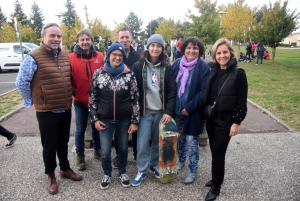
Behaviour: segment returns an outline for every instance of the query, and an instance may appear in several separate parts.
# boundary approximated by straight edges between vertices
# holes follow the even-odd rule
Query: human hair
[[[169,64],[169,60],[167,56],[164,51],[162,51],[157,62],[157,63],[161,62],[161,66],[167,66]],[[151,56],[148,50],[144,50],[142,54],[139,61],[144,64],[146,57],[148,61],[152,61],[150,60],[151,58]]]
[[[48,23],[44,25],[41,31],[41,35],[46,35],[46,32],[49,27],[58,27],[59,28],[61,32],[63,32],[60,26],[56,23]]]
[[[76,42],[78,42],[80,36],[84,35],[84,34],[88,36],[91,40],[93,43],[94,41],[94,39],[91,32],[87,29],[83,29],[79,31],[76,36]]]
[[[129,31],[131,37],[132,37],[131,30],[129,28],[125,27],[123,28],[122,28],[118,31],[118,35],[119,37],[119,32],[124,31]]]
[[[199,39],[196,37],[192,37],[188,38],[184,40],[183,41],[180,47],[181,52],[184,54],[185,50],[190,42],[193,45],[198,47],[199,49],[199,56],[202,56],[204,51],[204,46],[200,40],[201,39]]]
[[[229,41],[225,38],[221,38],[217,40],[213,46],[211,50],[211,58],[214,63],[218,62],[216,60],[216,51],[219,46],[224,44],[225,45],[229,48],[231,59],[232,57],[237,58],[235,51],[234,51],[232,46]]]

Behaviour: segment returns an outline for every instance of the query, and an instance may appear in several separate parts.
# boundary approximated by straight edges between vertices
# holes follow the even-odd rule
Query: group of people
[[[246,54],[240,52],[240,57],[239,55],[238,62],[240,62],[249,63],[256,58],[256,64],[257,66],[260,61],[260,65],[262,65],[263,58],[264,59],[269,60],[270,58],[269,52],[267,51],[266,50],[262,42],[261,41],[257,44],[256,45],[254,41],[250,41],[252,42],[248,42],[246,46]],[[256,50],[256,57],[254,54]]]
[[[49,23],[42,28],[40,47],[30,52],[23,60],[17,77],[16,84],[24,100],[24,108],[34,105],[41,135],[45,172],[48,176],[47,189],[50,194],[56,194],[58,190],[55,174],[57,154],[59,160],[60,176],[76,181],[82,180],[82,176],[74,172],[70,167],[68,159],[68,145],[70,134],[72,100],[74,104],[76,119],[76,131],[75,138],[77,165],[77,169],[81,171],[87,169],[84,152],[84,134],[87,123],[91,123],[94,153],[94,157],[101,160],[102,168],[104,173],[100,186],[101,190],[109,188],[112,178],[112,168],[118,168],[118,177],[123,187],[139,186],[149,172],[159,179],[159,123],[168,124],[173,117],[176,122],[179,135],[178,142],[178,161],[176,167],[178,171],[182,169],[188,157],[188,173],[182,183],[188,184],[193,183],[197,177],[200,154],[198,135],[202,133],[206,125],[212,157],[211,173],[213,178],[204,185],[210,188],[205,200],[214,200],[219,195],[225,172],[225,154],[231,137],[237,135],[240,124],[246,116],[247,110],[247,81],[245,71],[237,67],[237,58],[228,40],[223,38],[219,39],[212,48],[212,62],[208,64],[202,60],[201,56],[205,50],[203,45],[199,39],[195,37],[180,40],[178,57],[172,66],[165,51],[166,46],[163,37],[159,34],[153,34],[147,41],[146,49],[140,54],[131,47],[132,37],[130,30],[126,28],[120,29],[118,33],[118,42],[111,45],[106,52],[106,57],[100,52],[96,51],[93,45],[93,37],[88,29],[84,29],[78,32],[74,52],[69,55],[60,49],[62,30],[56,23]],[[133,153],[137,168],[137,173],[132,181],[126,173],[128,150],[128,134],[132,135]],[[205,120],[203,112],[205,106],[214,104],[215,114],[213,118]],[[117,156],[112,161],[111,154],[113,137]]]

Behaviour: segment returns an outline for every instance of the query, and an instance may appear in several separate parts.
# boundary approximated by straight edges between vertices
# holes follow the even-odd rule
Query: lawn
[[[0,96],[0,117],[4,116],[5,115],[10,112],[11,112],[21,106],[23,102],[23,100],[18,90],[16,90],[2,96]]]
[[[300,77],[300,49],[288,49],[278,48],[276,50],[275,63],[273,66],[270,60],[264,60],[262,65],[255,65],[256,59],[250,63],[239,63],[238,65],[246,71],[249,87],[248,98],[257,103],[274,114],[296,130],[300,132],[300,123],[299,119],[300,115],[300,83],[299,85]],[[271,55],[271,49],[269,48],[269,51]]]

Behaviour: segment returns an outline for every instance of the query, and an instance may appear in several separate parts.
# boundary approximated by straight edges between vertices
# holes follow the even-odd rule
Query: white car
[[[15,43],[0,43],[0,72],[1,74],[2,70],[14,70],[14,69],[18,70],[20,66],[20,64],[22,60],[21,46],[19,42]],[[26,42],[22,42],[22,45],[23,57],[32,50],[40,46],[37,45],[32,43],[30,43]]]

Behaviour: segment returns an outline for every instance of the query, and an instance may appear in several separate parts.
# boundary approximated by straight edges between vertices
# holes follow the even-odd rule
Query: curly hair
[[[186,39],[185,39],[181,45],[180,48],[181,51],[184,55],[185,50],[190,42],[193,45],[198,47],[199,49],[199,56],[202,56],[204,52],[204,48],[205,50],[204,46],[199,38],[195,37],[191,37]]]

